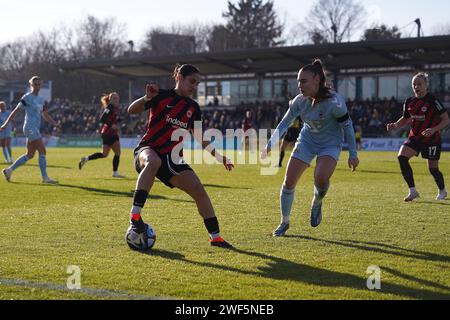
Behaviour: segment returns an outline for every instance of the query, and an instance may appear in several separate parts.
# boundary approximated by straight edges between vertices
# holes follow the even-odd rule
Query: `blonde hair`
[[[30,77],[29,84],[31,85],[34,81],[38,80],[39,82],[41,79],[40,77],[35,75],[35,77],[34,75],[31,79]]]
[[[428,85],[429,81],[429,74],[425,72],[419,72],[414,75],[413,79],[416,78],[420,78],[424,80],[427,85]]]
[[[110,93],[104,93],[101,98],[100,100],[101,100],[102,107],[105,108],[108,106],[112,98],[112,95],[116,94],[117,95],[119,94],[116,92],[112,92]]]

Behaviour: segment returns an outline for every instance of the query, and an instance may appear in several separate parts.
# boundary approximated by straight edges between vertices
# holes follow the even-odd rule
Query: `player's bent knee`
[[[296,187],[296,183],[295,181],[285,180],[283,184],[283,185],[285,188],[290,190],[295,188]]]
[[[429,171],[431,174],[438,173],[440,172],[439,167],[429,167]]]
[[[405,156],[401,155],[400,155],[397,157],[400,164],[401,164],[409,162],[409,158]]]

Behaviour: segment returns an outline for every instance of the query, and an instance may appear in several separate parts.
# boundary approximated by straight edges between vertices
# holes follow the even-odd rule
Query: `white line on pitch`
[[[49,290],[63,291],[69,293],[81,293],[89,295],[98,296],[106,298],[120,298],[136,300],[174,300],[177,298],[167,297],[159,297],[133,294],[121,291],[114,291],[103,289],[87,288],[83,288],[75,290],[69,290],[66,286],[57,284],[42,282],[32,281],[28,280],[14,279],[0,278],[0,285],[13,286],[18,286],[32,288],[37,288]]]

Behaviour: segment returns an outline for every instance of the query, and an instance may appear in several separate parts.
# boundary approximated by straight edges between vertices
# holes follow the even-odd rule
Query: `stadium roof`
[[[336,72],[352,69],[415,67],[421,68],[425,65],[434,64],[450,64],[450,36],[437,36],[433,37],[411,38],[381,41],[338,43],[340,44],[311,45],[257,49],[233,50],[221,52],[211,52],[172,56],[140,56],[124,57],[108,60],[95,60],[73,61],[60,66],[63,71],[81,71],[98,74],[132,79],[137,78],[167,76],[171,74],[176,63],[190,63],[196,65],[204,75],[225,75],[245,73],[261,74],[297,71],[303,65],[309,63],[316,57],[323,59],[327,69]]]

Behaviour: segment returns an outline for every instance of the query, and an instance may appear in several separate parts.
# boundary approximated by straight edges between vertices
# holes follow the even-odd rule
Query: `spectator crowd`
[[[215,128],[226,134],[226,129],[241,129],[246,116],[250,115],[252,127],[256,129],[271,129],[276,127],[286,111],[288,106],[287,102],[263,101],[257,101],[250,103],[242,103],[236,106],[208,106],[202,107],[203,129]],[[95,137],[99,136],[99,120],[102,110],[100,104],[84,104],[74,103],[66,99],[54,99],[48,105],[48,111],[61,127],[54,129],[47,122],[43,121],[42,126],[42,134],[48,134],[72,136]],[[355,127],[358,126],[362,133],[363,137],[382,137],[387,135],[385,128],[387,123],[395,121],[402,116],[403,106],[403,101],[392,99],[347,100],[347,106]],[[144,134],[148,115],[128,115],[125,105],[122,109],[120,125],[122,136],[138,136]],[[22,134],[23,115],[15,118],[17,134]],[[406,133],[397,131],[397,135]]]

